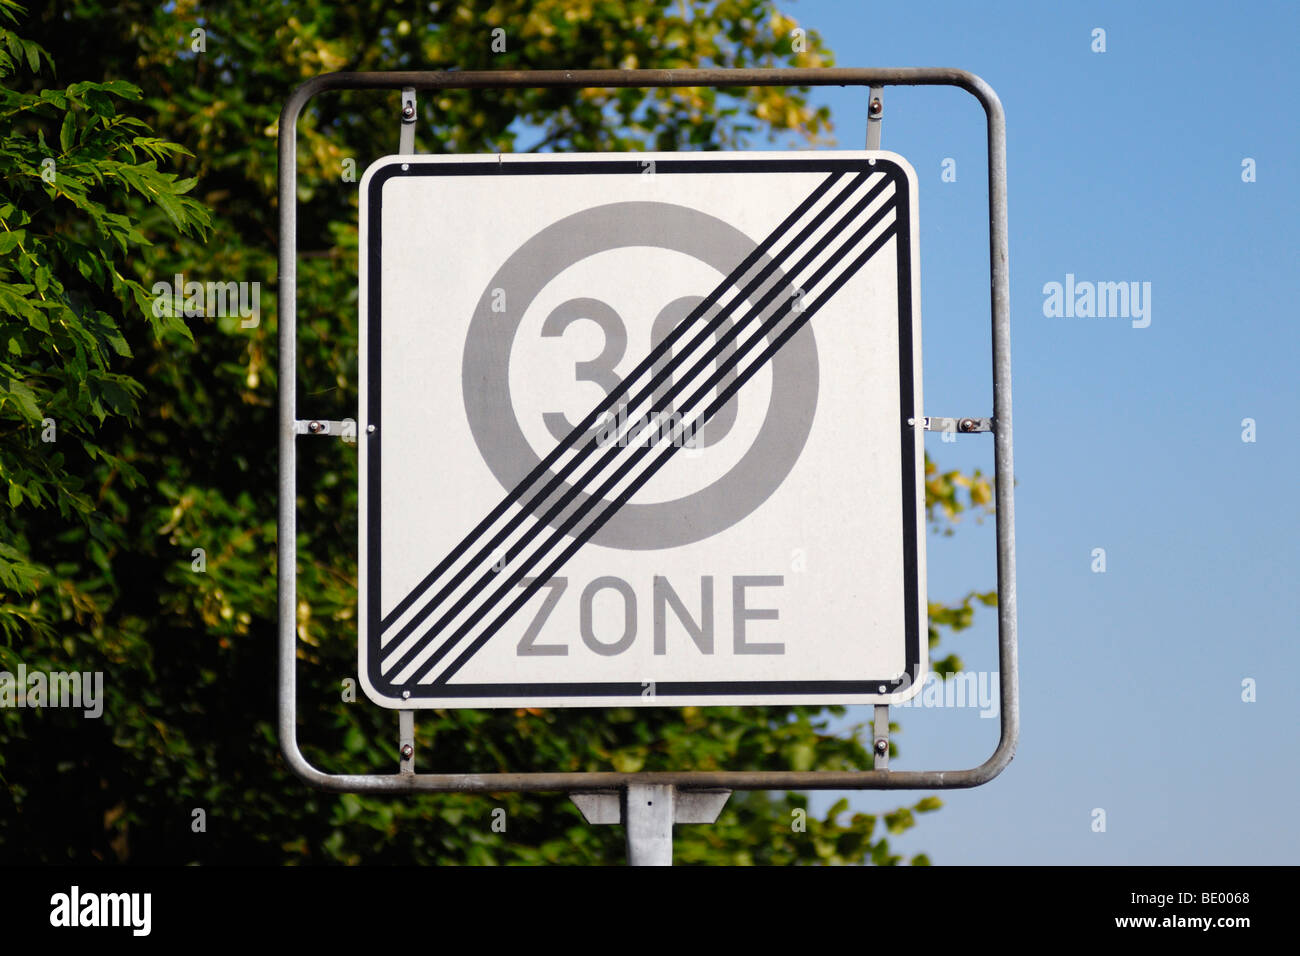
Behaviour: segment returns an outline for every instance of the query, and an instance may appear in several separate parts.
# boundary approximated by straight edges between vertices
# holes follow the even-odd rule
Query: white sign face
[[[922,430],[918,267],[915,172],[895,153],[869,152],[389,156],[369,167],[361,182],[359,659],[362,684],[372,701],[397,708],[901,702],[919,690],[927,664]]]

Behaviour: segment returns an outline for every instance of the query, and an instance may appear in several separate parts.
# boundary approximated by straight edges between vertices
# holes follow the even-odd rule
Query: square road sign
[[[888,151],[766,153],[389,156],[370,166],[361,182],[359,667],[367,696],[393,708],[899,702],[918,691],[927,665],[916,176],[905,160]]]

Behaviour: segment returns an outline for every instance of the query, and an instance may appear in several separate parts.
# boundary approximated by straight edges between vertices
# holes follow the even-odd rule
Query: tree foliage
[[[176,314],[149,291],[172,278],[275,284],[277,112],[292,86],[327,70],[830,65],[823,41],[766,0],[522,0],[393,5],[374,0],[293,4],[70,0],[38,9],[0,37],[0,463],[11,512],[0,533],[0,668],[105,671],[106,711],[99,721],[57,709],[0,711],[0,852],[7,861],[601,863],[623,859],[619,828],[587,826],[566,799],[528,794],[373,797],[312,792],[284,768],[275,738],[275,305],[265,294],[255,328],[232,315]],[[863,734],[830,729],[839,708],[614,709],[609,711],[432,711],[417,723],[421,765],[468,771],[712,769],[846,769],[872,766]],[[797,89],[450,92],[422,98],[417,147],[421,152],[683,149],[830,141],[829,117]],[[346,175],[396,147],[394,98],[351,91],[315,100],[299,126],[299,407],[317,418],[348,418],[356,409],[356,178]],[[300,445],[299,629],[301,742],[312,762],[336,773],[394,770],[396,729],[392,714],[344,699],[343,682],[355,673],[356,450],[323,440]],[[883,816],[847,814],[845,802],[795,828],[807,802],[800,793],[735,795],[717,825],[678,831],[677,859],[693,863],[903,862],[888,841],[940,803],[932,796]],[[938,526],[991,499],[983,478],[927,470],[929,503]],[[931,603],[931,637],[969,625],[976,592],[954,607]],[[26,13],[11,0],[0,0],[11,25]],[[506,832],[492,829],[493,809],[506,809]],[[194,832],[193,809],[206,810],[206,831]]]

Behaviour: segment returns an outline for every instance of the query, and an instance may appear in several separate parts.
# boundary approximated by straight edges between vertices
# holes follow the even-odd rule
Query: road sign
[[[396,708],[898,702],[918,691],[927,663],[916,174],[893,152],[391,156],[372,164],[361,183],[359,664],[363,687],[373,701]]]

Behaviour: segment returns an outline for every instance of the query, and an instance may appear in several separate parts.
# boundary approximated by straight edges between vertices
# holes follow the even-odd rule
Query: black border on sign
[[[381,633],[381,520],[382,386],[381,321],[383,185],[397,176],[540,175],[593,174],[642,175],[644,160],[502,162],[498,157],[458,162],[420,162],[421,156],[401,157],[376,171],[368,183],[367,422],[375,430],[362,433],[367,445],[367,494],[359,506],[365,509],[367,571],[365,664],[367,680],[375,691],[392,700],[374,701],[399,710],[415,699],[627,697],[630,703],[645,700],[643,682],[398,685],[377,674]],[[654,706],[684,706],[690,703],[673,697],[767,695],[836,697],[842,695],[888,696],[918,681],[921,649],[919,610],[921,598],[917,564],[919,507],[914,432],[907,419],[918,416],[914,382],[911,229],[912,200],[906,171],[888,158],[716,159],[704,154],[692,159],[654,159],[656,175],[705,172],[885,172],[895,185],[899,361],[899,426],[901,458],[905,633],[905,673],[897,678],[829,681],[654,682]],[[755,706],[781,704],[781,697]]]

